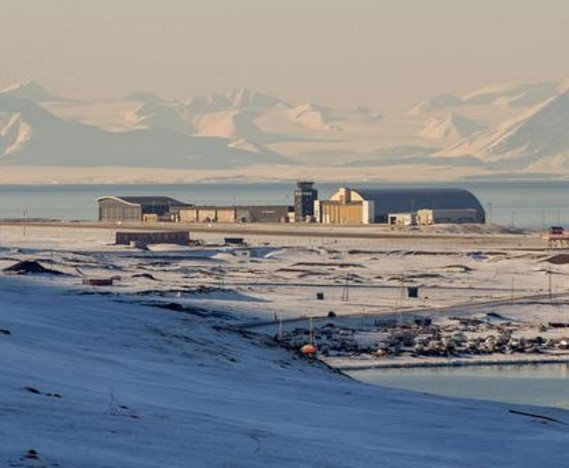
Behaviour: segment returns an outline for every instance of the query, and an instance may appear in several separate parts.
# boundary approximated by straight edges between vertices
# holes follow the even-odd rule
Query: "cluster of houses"
[[[395,225],[403,225],[453,223],[485,223],[485,213],[483,207],[473,194],[463,189],[433,188],[395,189],[374,189],[340,187],[328,200],[320,200],[313,182],[298,182],[294,195],[294,205],[239,205],[203,206],[186,203],[166,196],[105,196],[98,199],[99,207],[99,221],[115,223],[167,222],[196,223],[266,223],[313,222],[325,224],[355,225],[380,223]]]
[[[277,337],[280,342],[293,349],[300,349],[307,343],[312,344],[319,354],[326,356],[354,356],[365,354],[380,358],[384,357],[411,356],[441,357],[500,354],[529,353],[542,353],[552,351],[569,349],[569,338],[551,338],[545,339],[540,336],[531,337],[515,336],[526,325],[506,322],[498,323],[484,320],[456,318],[456,324],[435,325],[428,319],[416,319],[412,322],[400,323],[396,322],[386,323],[365,331],[365,335],[360,335],[361,330],[343,327],[331,322],[319,328],[312,329],[298,328]],[[548,327],[543,326],[542,332]]]

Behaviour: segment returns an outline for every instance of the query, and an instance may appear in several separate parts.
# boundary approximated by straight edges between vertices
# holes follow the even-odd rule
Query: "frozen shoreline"
[[[345,372],[360,370],[385,369],[403,369],[426,368],[461,367],[493,366],[512,365],[553,364],[560,364],[569,363],[569,353],[563,353],[563,356],[559,355],[543,356],[545,355],[519,357],[508,355],[509,356],[500,355],[495,358],[480,358],[476,357],[472,358],[429,358],[421,360],[416,358],[407,358],[389,360],[389,358],[382,361],[371,358],[368,360],[353,358],[319,358],[325,363],[335,369]],[[373,363],[369,362],[373,359]]]

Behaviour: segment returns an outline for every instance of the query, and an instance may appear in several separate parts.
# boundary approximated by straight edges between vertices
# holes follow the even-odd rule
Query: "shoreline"
[[[343,373],[355,371],[377,370],[384,369],[409,369],[432,368],[459,367],[500,366],[531,365],[556,364],[569,364],[569,352],[562,355],[548,357],[540,356],[535,359],[522,358],[508,359],[476,359],[470,360],[462,358],[451,359],[447,361],[425,362],[411,362],[403,360],[400,362],[380,362],[372,364],[367,363],[360,365],[356,363],[341,365],[336,365],[328,359],[321,360],[333,368],[338,370]]]

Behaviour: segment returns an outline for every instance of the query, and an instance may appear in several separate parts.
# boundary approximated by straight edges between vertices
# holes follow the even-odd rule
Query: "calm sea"
[[[36,186],[0,186],[0,218],[21,218],[26,210],[29,218],[47,218],[67,220],[97,220],[97,198],[106,195],[166,195],[192,204],[292,204],[295,183],[262,183],[248,184],[224,183],[219,184],[187,184],[105,185],[58,185]],[[454,187],[468,189],[477,196],[487,211],[488,219],[495,223],[527,228],[540,228],[550,225],[569,225],[569,181],[488,181],[484,182],[466,182],[443,184],[361,184],[355,183],[346,185],[373,187]],[[340,186],[335,183],[316,184],[322,198],[328,197]]]
[[[448,396],[481,399],[513,403],[560,407],[569,409],[569,364],[542,364],[538,365],[511,365],[452,367],[405,369],[380,369],[349,372],[348,374],[357,379],[371,384],[417,391]]]

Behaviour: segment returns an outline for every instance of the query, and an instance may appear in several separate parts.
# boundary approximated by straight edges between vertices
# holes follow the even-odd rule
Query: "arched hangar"
[[[168,215],[172,210],[187,206],[187,204],[173,198],[164,196],[104,196],[97,199],[99,206],[99,221],[106,222],[130,222],[157,221],[162,217]]]
[[[464,189],[448,188],[354,188],[342,187],[327,200],[319,200],[315,202],[315,217],[317,222],[328,224],[356,224],[389,223],[390,215],[406,213],[411,213],[419,217],[421,224],[433,224],[437,222],[458,222],[485,223],[485,212],[479,200],[470,192]]]

